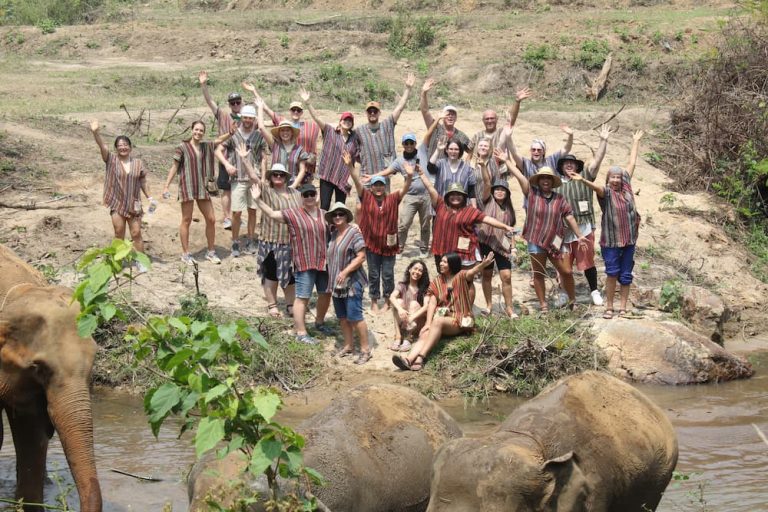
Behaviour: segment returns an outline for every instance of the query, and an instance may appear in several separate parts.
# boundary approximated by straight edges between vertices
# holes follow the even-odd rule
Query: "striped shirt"
[[[226,133],[230,133],[232,126],[235,125],[240,126],[239,115],[236,121],[231,112],[224,112],[221,108],[217,107],[214,117],[217,120],[218,136]],[[229,152],[225,149],[224,155],[229,161],[230,157]],[[223,164],[219,164],[223,167]]]
[[[352,157],[353,161],[357,160],[359,156],[359,139],[355,132],[351,132],[346,142],[344,137],[340,131],[336,131],[330,124],[326,124],[323,130],[323,145],[318,167],[318,174],[321,179],[331,183],[341,190],[348,192],[350,190],[349,181],[350,175],[349,170],[342,157],[343,151],[346,150]]]
[[[314,157],[317,152],[317,142],[320,132],[319,125],[312,120],[294,122],[290,119],[287,119],[292,123],[294,127],[299,128],[300,132],[298,137],[297,144]],[[273,113],[272,120],[274,126],[278,126],[281,121],[286,118],[275,113]],[[314,163],[315,159],[310,160]]]
[[[478,241],[474,228],[475,224],[480,223],[485,218],[485,214],[476,208],[469,206],[465,206],[457,210],[446,206],[443,199],[439,197],[436,209],[436,217],[434,227],[435,236],[433,237],[432,250],[433,255],[441,256],[455,251],[463,261],[474,261],[476,257],[476,249],[478,249]]]
[[[593,192],[583,181],[571,180],[566,177],[561,176],[562,184],[557,191],[564,196],[573,210],[573,214],[577,224],[589,224],[594,226],[595,222],[593,200]],[[584,180],[589,180],[588,173],[582,174]]]
[[[359,227],[363,234],[368,251],[383,256],[393,256],[399,252],[399,248],[397,236],[398,230],[398,208],[401,198],[399,193],[386,194],[379,204],[370,190],[364,189],[361,201],[361,213],[358,218]]]
[[[301,145],[295,144],[288,150],[282,142],[278,142],[276,138],[272,146],[272,165],[279,163],[284,165],[290,176],[295,178],[300,171],[300,162],[309,160],[312,156],[305,151]],[[302,183],[307,183],[312,181],[312,174],[307,170],[305,177]]]
[[[103,202],[111,211],[123,217],[130,217],[141,216],[142,212],[140,197],[141,187],[146,180],[147,170],[141,159],[130,157],[127,166],[127,173],[117,154],[109,152],[105,167],[105,178],[103,194]]]
[[[329,288],[335,287],[339,273],[351,263],[360,251],[366,248],[364,238],[359,228],[353,224],[349,224],[343,234],[339,234],[334,228],[331,232],[331,238],[328,247],[328,278]],[[353,296],[354,289],[350,284],[359,283],[363,288],[368,285],[367,275],[362,265],[349,275],[349,296]]]
[[[267,148],[266,142],[258,130],[255,129],[245,136],[240,128],[223,144],[228,155],[228,160],[237,170],[237,174],[229,177],[231,182],[246,182],[250,181],[250,177],[243,164],[241,156],[238,154],[236,149],[240,147],[250,148],[251,150],[248,156],[250,162],[255,172],[258,174],[263,156]]]
[[[498,127],[493,133],[489,134],[485,130],[481,130],[474,134],[471,141],[473,147],[477,147],[477,144],[480,140],[487,139],[490,141],[490,153],[492,156],[494,148],[499,147],[499,145],[503,130],[503,127]]]
[[[463,160],[459,160],[459,164],[456,173],[452,171],[449,160],[445,158],[437,160],[436,164],[428,164],[427,168],[430,173],[435,175],[434,186],[439,196],[443,197],[452,183],[460,183],[470,198],[476,197],[475,188],[477,183],[474,169]]]
[[[303,206],[282,210],[283,218],[288,226],[290,235],[290,242],[294,263],[294,272],[301,272],[309,270],[317,270],[324,271],[326,267],[326,244],[328,228],[324,217],[325,211],[318,208],[311,215]]]
[[[490,247],[497,253],[508,254],[511,248],[510,244],[510,240],[506,235],[506,231],[482,223],[478,227],[478,241]],[[509,226],[514,226],[516,222],[515,212],[510,201],[506,201],[506,207],[501,207],[492,196],[485,204],[483,210],[486,216],[494,218]]]
[[[282,193],[277,192],[270,186],[266,186],[262,188],[262,200],[275,211],[279,211],[286,210],[291,208],[296,209],[300,208],[301,201],[299,192],[292,188],[288,188]],[[262,221],[259,227],[259,240],[266,242],[271,242],[283,244],[287,244],[291,241],[290,236],[289,228],[287,224],[275,221],[268,216],[262,214]]]
[[[472,316],[472,303],[470,299],[469,284],[466,278],[466,271],[462,270],[454,276],[449,288],[446,278],[442,275],[438,275],[435,279],[431,281],[427,293],[427,295],[436,297],[438,307],[448,307],[451,316],[460,322],[463,317]]]
[[[374,127],[369,124],[364,125],[357,128],[356,132],[360,140],[360,158],[362,174],[369,175],[377,173],[388,168],[396,156],[395,140],[394,136],[395,118],[391,115],[384,120],[380,122]]]
[[[557,172],[557,161],[565,154],[561,151],[558,151],[552,155],[544,157],[543,161],[537,164],[528,158],[522,158],[523,164],[523,175],[530,180],[531,177],[536,174],[541,167],[549,167],[555,172]],[[524,198],[523,208],[527,209],[529,197]]]
[[[490,175],[491,187],[497,179],[507,179],[508,175],[508,171],[506,165],[502,163],[501,166],[493,156],[488,160],[487,164]],[[480,167],[476,166],[474,169],[476,182],[475,189],[475,197],[481,201],[483,200],[486,191]]]
[[[472,142],[465,133],[455,127],[453,132],[448,132],[443,124],[438,124],[437,128],[434,131],[428,145],[428,158],[436,151],[438,141],[442,137],[446,137],[447,139],[456,140],[464,144],[465,148],[466,149],[470,150],[474,148]]]
[[[548,199],[543,195],[537,187],[530,187],[528,198],[529,200],[526,219],[523,232],[523,236],[528,242],[539,246],[554,254],[559,252],[560,247],[557,243],[556,236],[562,242],[565,236],[565,225],[564,220],[567,216],[572,214],[571,208],[564,196],[554,191]]]
[[[606,247],[624,247],[633,245],[637,242],[640,219],[640,215],[635,206],[633,193],[631,185],[631,178],[625,170],[622,176],[622,189],[618,193],[606,185],[604,199],[598,199],[602,209],[601,236],[600,245]]]
[[[208,141],[199,143],[199,153],[189,141],[184,141],[175,149],[174,159],[178,164],[179,186],[179,197],[182,202],[194,200],[206,200],[210,199],[206,186],[207,179],[216,179],[216,172],[214,151],[215,147],[213,142]]]

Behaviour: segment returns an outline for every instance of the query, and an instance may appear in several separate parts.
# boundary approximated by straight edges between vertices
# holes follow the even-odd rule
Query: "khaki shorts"
[[[245,211],[248,209],[256,209],[257,206],[250,193],[250,189],[251,185],[250,182],[231,182],[231,210],[235,212],[240,212]]]

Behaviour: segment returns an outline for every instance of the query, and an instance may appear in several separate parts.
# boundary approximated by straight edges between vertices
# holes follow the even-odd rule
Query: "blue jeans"
[[[383,281],[383,288],[384,298],[388,299],[394,289],[395,284],[394,279],[394,269],[396,256],[384,256],[367,251],[366,256],[368,269],[369,289],[369,295],[372,301],[381,298],[380,291],[380,281]]]
[[[604,259],[606,268],[606,274],[610,277],[616,277],[621,285],[631,285],[633,278],[632,272],[634,265],[634,261],[635,245],[630,245],[623,247],[607,247],[601,246],[601,253]]]

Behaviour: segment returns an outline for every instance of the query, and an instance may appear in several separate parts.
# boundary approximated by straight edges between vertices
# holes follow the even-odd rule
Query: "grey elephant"
[[[604,373],[590,371],[560,380],[512,413],[491,436],[481,439],[461,439],[447,442],[437,455],[434,466],[428,512],[524,512],[550,511],[565,512],[636,512],[655,510],[671,477],[677,461],[678,447],[675,432],[663,411],[633,387]]]
[[[71,289],[47,286],[41,275],[0,244],[0,411],[6,411],[17,454],[17,480],[16,497],[28,503],[42,503],[48,442],[54,431],[58,433],[80,497],[80,511],[85,512],[101,512],[102,498],[95,463],[91,404],[88,386],[97,344],[91,339],[78,337],[75,321],[79,309],[71,303]],[[28,512],[43,509],[26,504],[24,510]],[[2,446],[2,428],[0,415],[0,446]]]
[[[459,425],[436,404],[410,388],[384,384],[367,384],[346,391],[323,410],[302,423],[297,430],[305,436],[304,460],[306,465],[319,471],[327,481],[327,486],[312,488],[313,492],[326,507],[334,512],[424,511],[428,502],[431,470],[435,454],[444,442],[462,436]],[[197,463],[190,477],[190,511],[209,510],[204,503],[205,495],[210,494],[226,501],[225,483],[238,474],[238,457],[230,456],[221,460],[209,458]]]

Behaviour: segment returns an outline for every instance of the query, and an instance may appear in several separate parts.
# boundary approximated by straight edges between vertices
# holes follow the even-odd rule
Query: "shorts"
[[[570,259],[572,266],[574,262],[576,262],[576,267],[580,272],[595,267],[594,256],[595,256],[594,245],[594,230],[588,235],[586,236],[587,242],[587,248],[579,248],[578,241],[569,242],[568,245],[570,253]]]
[[[318,293],[329,293],[328,288],[328,271],[313,269],[294,273],[295,279],[295,297],[302,299],[310,299],[314,287]]]
[[[527,245],[527,249],[529,254],[548,254],[550,251],[541,246],[528,242]],[[560,249],[560,254],[567,254],[570,252],[568,248],[567,244],[563,244]]]
[[[493,252],[494,256],[494,260],[496,267],[499,271],[504,270],[511,270],[512,266],[511,260],[505,255],[494,250],[489,246],[480,242],[480,251],[483,258],[492,252]]]
[[[610,277],[616,277],[621,285],[630,285],[633,279],[632,272],[634,265],[634,259],[635,245],[630,245],[623,247],[609,247],[601,246],[601,251],[605,262],[606,270],[606,274]]]
[[[219,170],[217,178],[217,183],[219,190],[223,190],[228,191],[231,189],[230,181],[230,177],[225,168],[222,164],[219,164]]]
[[[252,209],[255,210],[257,206],[255,201],[250,193],[250,189],[251,185],[250,182],[232,182],[231,207],[232,212],[242,212],[248,209]]]
[[[281,288],[285,288],[295,283],[295,277],[292,272],[291,255],[290,245],[260,241],[257,256],[257,273],[264,279],[279,282]]]
[[[338,319],[341,320],[345,319],[351,322],[358,322],[364,320],[363,311],[363,287],[358,282],[352,285],[355,289],[354,294],[344,298],[332,297],[335,312]]]

